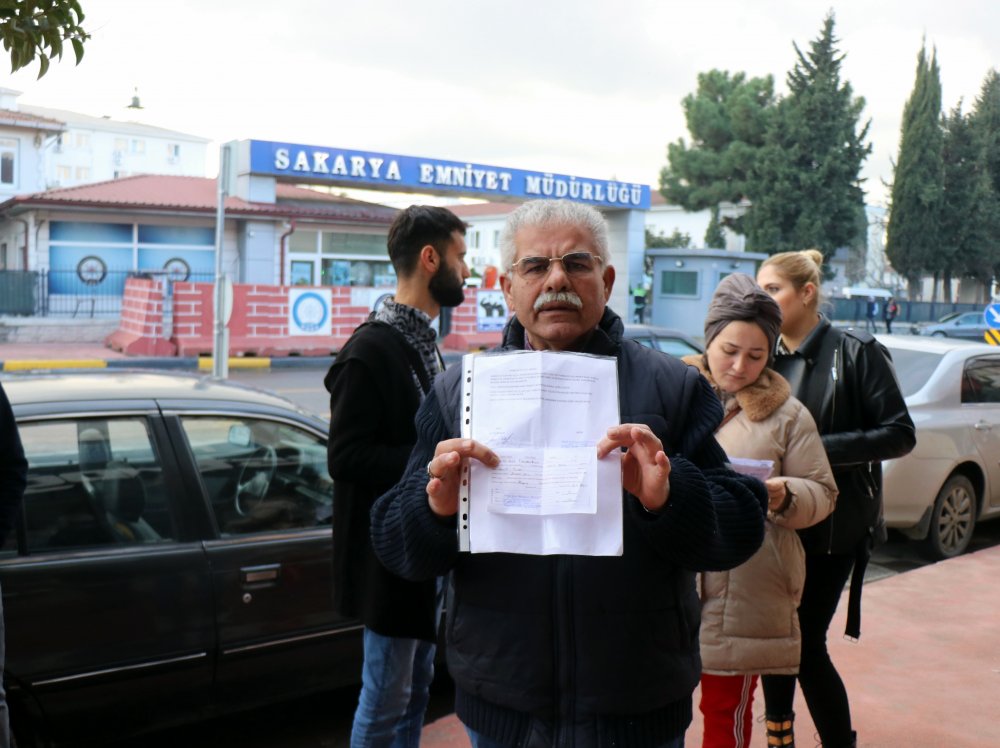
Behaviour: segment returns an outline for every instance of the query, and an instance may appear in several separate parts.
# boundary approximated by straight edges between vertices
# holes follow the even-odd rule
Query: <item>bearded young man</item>
[[[509,214],[501,239],[504,295],[514,316],[505,329],[500,351],[528,350],[579,351],[618,359],[620,425],[611,428],[596,447],[598,459],[622,448],[623,556],[617,557],[493,553],[459,554],[456,526],[461,463],[473,459],[493,468],[500,463],[496,454],[479,442],[460,438],[461,366],[440,376],[416,416],[418,439],[402,480],[377,502],[372,513],[372,544],[386,567],[411,580],[429,579],[452,572],[447,608],[447,662],[456,686],[456,710],[475,747],[679,748],[692,715],[691,695],[700,677],[698,633],[700,607],[694,583],[696,571],[730,569],[750,557],[762,543],[767,493],[760,481],[732,473],[713,435],[723,416],[718,399],[698,372],[673,358],[623,338],[623,323],[606,305],[616,276],[609,262],[607,223],[595,209],[565,201],[534,201]]]
[[[331,396],[331,422],[328,456],[329,473],[334,480],[333,528],[334,604],[341,615],[360,618],[364,626],[364,660],[361,691],[352,729],[351,748],[418,746],[433,672],[439,606],[435,578],[409,582],[384,569],[372,552],[368,518],[375,499],[401,477],[415,439],[414,415],[443,365],[431,324],[442,308],[458,306],[464,299],[464,283],[469,274],[465,261],[465,223],[445,208],[412,205],[397,216],[388,233],[388,252],[397,274],[396,294],[356,330],[338,354],[324,382]]]

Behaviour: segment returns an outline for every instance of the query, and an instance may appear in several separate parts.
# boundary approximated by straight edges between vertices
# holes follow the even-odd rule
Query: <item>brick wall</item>
[[[229,323],[231,355],[269,357],[294,355],[311,356],[335,354],[370,311],[368,306],[352,306],[350,287],[331,287],[331,335],[290,336],[288,325],[288,286],[243,284],[234,286],[234,303]],[[161,281],[131,278],[127,281],[119,329],[106,340],[112,348],[137,355],[170,355],[191,356],[212,355],[214,315],[214,286],[209,283],[176,282],[173,286],[172,334],[169,341],[163,338],[163,289]],[[476,289],[466,289],[466,302],[452,310],[451,334],[444,340],[445,347],[472,350],[497,345],[501,333],[480,333],[476,331]]]

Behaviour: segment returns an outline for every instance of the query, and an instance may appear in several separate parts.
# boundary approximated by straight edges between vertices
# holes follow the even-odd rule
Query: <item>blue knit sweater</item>
[[[766,492],[758,481],[732,473],[712,434],[722,417],[718,400],[697,371],[672,358],[621,338],[622,324],[609,310],[588,343],[587,352],[618,357],[622,422],[647,423],[662,440],[671,459],[670,500],[658,515],[645,512],[635,497],[625,493],[624,550],[622,557],[534,556],[511,554],[459,554],[455,518],[443,522],[427,507],[425,466],[439,441],[458,436],[460,366],[443,375],[416,415],[418,441],[403,479],[377,502],[372,512],[372,538],[377,555],[390,570],[410,579],[425,579],[452,571],[446,631],[448,667],[457,685],[457,715],[471,728],[509,746],[526,745],[530,733],[551,735],[550,745],[655,747],[683,733],[691,719],[691,695],[700,675],[698,638],[699,608],[693,577],[696,571],[732,568],[750,557],[762,542]],[[521,349],[524,331],[515,320],[505,331],[505,348]]]

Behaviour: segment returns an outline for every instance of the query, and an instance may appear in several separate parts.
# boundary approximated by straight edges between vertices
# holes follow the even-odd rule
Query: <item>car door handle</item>
[[[974,424],[974,429],[981,431],[991,431],[994,426],[990,423],[980,420]]]
[[[247,585],[258,585],[277,582],[280,575],[280,564],[270,564],[264,565],[240,568],[241,580],[242,584]]]

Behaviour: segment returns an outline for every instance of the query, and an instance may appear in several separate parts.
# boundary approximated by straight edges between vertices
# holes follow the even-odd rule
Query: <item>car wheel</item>
[[[932,337],[946,337],[945,333],[941,331],[936,331],[932,333]]]
[[[935,560],[951,558],[962,554],[967,548],[971,539],[976,519],[976,497],[975,490],[969,479],[962,475],[952,475],[945,483],[939,492],[934,503],[928,535],[922,543],[922,553],[929,558]]]

